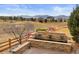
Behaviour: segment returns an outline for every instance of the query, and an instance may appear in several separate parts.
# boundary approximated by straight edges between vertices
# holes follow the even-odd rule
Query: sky
[[[72,12],[74,7],[75,7],[75,4],[0,4],[0,16],[11,16],[24,15],[34,16],[35,15],[49,15],[53,16],[64,15],[69,16],[71,12]]]

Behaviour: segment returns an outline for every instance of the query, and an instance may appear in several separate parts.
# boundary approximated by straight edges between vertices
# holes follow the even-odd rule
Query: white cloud
[[[69,7],[53,7],[52,11],[52,15],[70,15],[71,12],[73,8]]]
[[[54,15],[52,16],[61,15],[70,15],[70,11],[71,12],[73,8],[69,6],[63,7],[58,6],[54,6],[48,9],[42,8],[35,9],[30,6],[28,6],[20,5],[22,6],[18,5],[7,5],[7,7],[5,7],[5,12],[3,12],[4,15],[8,14],[9,15],[26,15],[24,14],[29,15]],[[0,14],[2,13],[1,11]],[[3,11],[4,11],[4,10],[3,9]]]

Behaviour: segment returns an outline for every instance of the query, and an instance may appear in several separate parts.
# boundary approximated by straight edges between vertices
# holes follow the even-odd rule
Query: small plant
[[[43,39],[42,34],[36,34],[34,38],[37,39],[41,39],[39,40]]]
[[[59,42],[67,43],[67,40],[63,37],[65,36],[60,36],[60,41]]]
[[[47,31],[47,29],[43,28],[39,28],[35,30],[37,31],[35,32],[42,31]]]
[[[48,35],[48,41],[52,41],[52,35]]]

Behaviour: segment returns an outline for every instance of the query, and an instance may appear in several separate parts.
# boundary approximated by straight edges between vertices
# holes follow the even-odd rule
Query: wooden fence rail
[[[12,49],[10,48],[20,43],[16,40],[19,38],[15,38],[13,39],[8,39],[7,41],[0,43],[0,52],[1,52],[9,48],[10,49]],[[27,41],[26,37],[22,39],[22,42],[26,42]]]
[[[7,41],[3,42],[0,43],[0,52],[1,52],[9,48],[10,49],[14,46],[18,44],[19,44],[18,40],[16,40],[20,38],[15,38],[13,39],[8,39]],[[27,36],[26,34],[22,39],[22,43],[26,42],[27,40],[28,39],[35,34],[33,33],[32,32],[29,36],[29,32]]]

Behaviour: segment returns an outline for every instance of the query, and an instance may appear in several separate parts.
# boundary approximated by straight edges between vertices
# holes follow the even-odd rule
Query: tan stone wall
[[[50,32],[52,33],[48,32],[37,32],[35,35],[35,39],[40,38],[38,39],[45,40],[49,40],[49,41],[52,40],[50,41],[61,42],[68,42],[69,38],[63,33],[54,33]],[[49,37],[49,35],[51,35],[51,40]],[[39,33],[41,36],[42,37],[39,37]]]
[[[72,48],[72,44],[71,43],[67,43],[55,42],[47,41],[41,40],[31,39],[28,41],[31,41],[31,45],[32,47],[41,48],[45,48],[55,50],[63,51],[69,53],[70,53]]]

